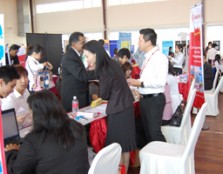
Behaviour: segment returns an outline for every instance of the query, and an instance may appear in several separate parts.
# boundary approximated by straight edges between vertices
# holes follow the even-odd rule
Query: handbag
[[[33,86],[32,85],[32,90],[34,91],[38,91],[46,89],[49,89],[55,87],[55,84],[52,77],[52,72],[46,67],[42,70],[38,72],[35,74],[30,67],[29,63],[28,62],[28,66],[30,70],[33,75],[34,82],[35,82]]]
[[[181,103],[177,108],[171,119],[169,123],[170,126],[173,126],[180,127],[183,116],[183,112],[182,105]]]

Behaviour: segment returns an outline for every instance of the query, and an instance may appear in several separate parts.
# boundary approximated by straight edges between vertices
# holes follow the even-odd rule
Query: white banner
[[[0,66],[4,65],[6,64],[5,59],[5,51],[4,36],[4,15],[2,14],[0,14]]]

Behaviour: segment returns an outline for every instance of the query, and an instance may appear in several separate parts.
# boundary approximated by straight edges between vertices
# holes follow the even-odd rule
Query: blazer
[[[212,89],[213,84],[213,80],[214,76],[213,78],[212,66],[207,62],[205,62],[203,68],[204,66],[204,90],[208,90]]]
[[[13,59],[13,61],[12,65],[19,64],[20,64],[18,57],[19,56],[14,56],[16,57],[10,57],[12,62]],[[6,61],[6,65],[9,65],[8,57],[8,53],[6,53],[5,56]]]
[[[113,74],[108,72],[108,70],[103,67],[101,72],[99,75],[99,96],[104,100],[108,100],[107,109],[106,107],[106,112],[108,115],[120,112],[126,109],[132,105],[133,105],[134,99],[129,87],[127,83],[127,81],[121,68],[118,64],[118,63],[111,59],[109,63],[113,71]]]
[[[60,174],[64,173],[69,174],[87,174],[89,167],[87,146],[86,142],[85,129],[81,124],[76,122],[72,119],[72,124],[78,125],[81,129],[83,134],[80,138],[75,140],[75,144],[71,146],[66,150],[61,147],[58,143],[57,137],[53,134],[48,134],[47,138],[43,132],[37,133],[31,132],[24,138],[19,151],[10,151],[6,153],[8,170],[10,174]]]
[[[71,48],[69,48],[66,54],[63,56],[62,61],[62,82],[61,97],[62,103],[67,112],[70,112],[72,109],[72,102],[73,96],[77,96],[77,98],[79,102],[79,107],[81,108],[89,105],[89,99],[88,84],[88,80],[96,80],[95,71],[87,71],[85,68],[80,56]]]

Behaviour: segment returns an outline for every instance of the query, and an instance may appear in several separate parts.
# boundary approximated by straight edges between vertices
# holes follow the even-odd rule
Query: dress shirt
[[[39,73],[42,69],[43,71],[44,65],[40,63],[39,62],[39,61],[34,58],[30,56],[28,56],[26,63],[26,68],[28,72],[29,86],[30,91],[32,91],[32,88],[35,83],[34,78],[34,76],[38,74],[38,71]]]
[[[142,66],[140,81],[143,82],[144,86],[143,88],[139,87],[139,93],[144,95],[148,94],[159,93],[163,93],[165,89],[165,85],[167,81],[168,67],[168,60],[166,56],[159,51],[157,47],[155,47],[145,54],[145,59]]]
[[[172,58],[170,61],[174,63],[173,67],[177,68],[181,68],[182,70],[182,66],[184,61],[184,54],[182,52],[178,52],[175,57],[176,58]]]
[[[30,95],[28,90],[26,89],[22,96],[14,87],[14,91],[5,98],[2,99],[2,111],[14,108],[16,113],[16,115],[18,118],[21,117],[26,117],[23,122],[19,123],[19,127],[24,127],[22,126],[30,125],[32,121],[31,116],[29,109],[29,107],[27,103],[27,99],[29,96]]]
[[[215,58],[216,53],[217,55],[217,50],[216,49],[212,47],[213,48],[208,49],[207,55],[207,59],[209,59],[214,60]]]

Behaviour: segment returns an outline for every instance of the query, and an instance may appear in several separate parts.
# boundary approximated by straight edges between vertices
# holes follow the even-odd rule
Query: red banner
[[[189,56],[189,68],[188,66],[189,72],[189,84],[194,78],[195,80],[195,87],[197,90],[195,99],[193,107],[200,108],[204,102],[204,86],[203,67],[203,51],[202,47],[203,43],[202,36],[202,4],[198,4],[200,5],[196,5],[191,9],[190,20],[190,37]]]

